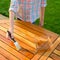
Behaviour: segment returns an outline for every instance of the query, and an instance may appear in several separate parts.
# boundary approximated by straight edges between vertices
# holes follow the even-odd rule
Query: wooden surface
[[[32,25],[29,23],[28,23],[21,21],[16,20],[15,22],[14,29],[14,34],[15,38],[23,48],[21,50],[17,51],[15,46],[14,46],[13,42],[8,39],[6,39],[5,35],[6,37],[6,32],[9,26],[9,24],[8,20],[0,20],[0,60],[60,60],[60,36],[55,33],[52,32],[45,29],[44,28],[33,25]],[[43,39],[47,39],[47,36],[50,37],[52,44],[51,45],[51,49],[50,50],[46,50],[45,52],[45,50],[41,50],[40,52],[40,50],[36,53],[35,54],[30,51],[35,51],[35,47],[34,49],[36,40],[35,39],[37,39],[38,41],[40,37],[43,37]],[[25,42],[28,42],[28,40],[31,41],[30,44],[33,44],[29,46],[29,44]],[[35,37],[35,38],[34,40],[33,38]],[[30,46],[34,45],[33,46],[33,47]],[[25,41],[22,41],[23,40]]]

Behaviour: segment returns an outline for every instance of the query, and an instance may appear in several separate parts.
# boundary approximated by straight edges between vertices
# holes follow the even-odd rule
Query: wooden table
[[[34,25],[30,25],[32,24],[21,21],[16,20],[15,22],[14,29],[14,34],[15,38],[23,48],[21,50],[17,51],[16,48],[12,42],[8,39],[6,39],[5,35],[6,37],[6,30],[8,29],[9,25],[9,21],[7,20],[0,20],[0,60],[60,60],[60,36],[57,34],[53,32],[47,30],[41,27],[36,26]],[[40,34],[43,38],[47,38],[45,37],[48,36],[50,37],[52,42],[51,49],[49,50],[44,51],[46,50],[43,51],[39,51],[36,53],[35,54],[29,51],[30,49],[32,52],[33,48],[31,47],[26,43],[24,44],[25,43],[21,41],[24,40],[22,39],[28,39],[32,41],[32,38],[27,37],[29,38],[27,38],[26,35],[26,34],[25,35],[20,32],[25,31],[26,31],[25,33],[27,33],[28,30],[30,32],[31,32],[32,35],[34,33],[38,35]],[[20,41],[19,39],[20,37]],[[27,30],[24,30],[25,29]]]

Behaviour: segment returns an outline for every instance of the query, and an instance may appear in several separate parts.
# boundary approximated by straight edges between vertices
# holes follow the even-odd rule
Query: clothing
[[[40,17],[40,7],[45,7],[46,5],[46,0],[11,0],[11,2],[10,6],[9,11],[11,10],[15,13],[16,17],[21,19],[22,20],[26,20],[24,21],[29,20],[32,22],[33,22],[38,18]]]

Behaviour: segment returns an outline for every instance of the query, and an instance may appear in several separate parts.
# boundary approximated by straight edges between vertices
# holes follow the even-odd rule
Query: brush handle
[[[10,31],[6,31],[8,32],[8,35],[13,42],[17,42],[15,40],[11,35]]]

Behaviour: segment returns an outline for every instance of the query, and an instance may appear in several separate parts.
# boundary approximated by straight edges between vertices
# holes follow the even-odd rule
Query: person
[[[40,17],[40,20],[39,25],[42,26],[44,25],[44,15],[46,4],[46,0],[11,0],[9,11],[9,19],[10,23],[9,26],[9,30],[7,31],[10,31],[11,35],[12,36],[13,36],[14,26],[14,17],[15,17],[20,20],[22,20],[28,22],[32,22],[30,23],[34,24],[35,20]]]

